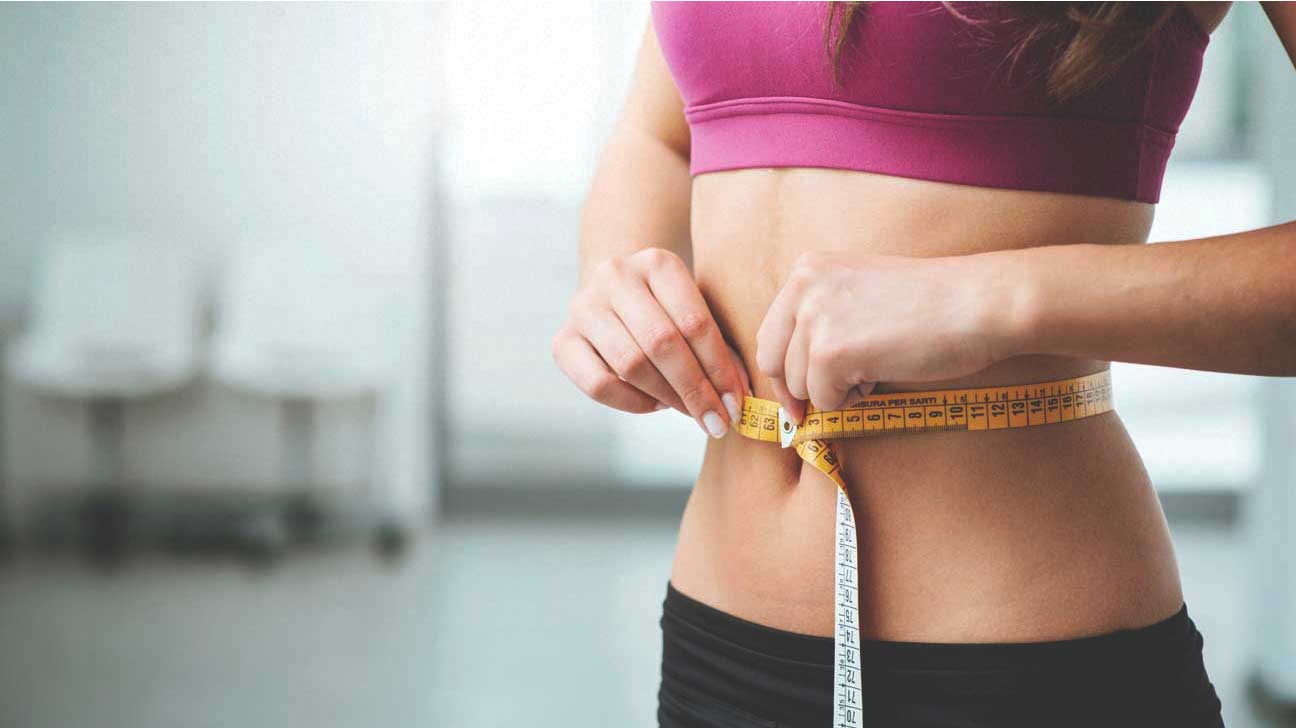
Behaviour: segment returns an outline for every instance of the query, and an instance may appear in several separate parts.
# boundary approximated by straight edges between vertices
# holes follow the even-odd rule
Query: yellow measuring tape
[[[800,426],[788,418],[778,402],[749,396],[744,398],[743,412],[736,429],[744,437],[794,447],[799,456],[831,479],[837,486],[835,553],[834,642],[834,728],[855,728],[861,725],[861,672],[859,651],[858,574],[854,515],[839,461],[830,441],[834,439],[941,431],[981,431],[1025,428],[1075,420],[1113,410],[1110,371],[1104,370],[1090,375],[1033,384],[879,394],[875,394],[836,410],[815,410],[811,404]]]

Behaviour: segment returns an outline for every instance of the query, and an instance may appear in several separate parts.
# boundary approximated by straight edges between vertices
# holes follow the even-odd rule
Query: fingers
[[[742,369],[711,314],[710,309],[688,270],[677,257],[648,268],[646,280],[651,293],[684,339],[708,381],[719,394],[730,421],[739,419],[742,399],[745,391]]]
[[[727,432],[729,418],[720,394],[707,376],[685,336],[658,303],[644,281],[630,279],[610,290],[612,307],[647,357],[680,397],[689,412],[704,430],[713,437],[723,437]],[[694,314],[683,322],[690,335],[696,338],[706,335],[700,319]]]
[[[794,397],[801,400],[809,399],[807,383],[807,371],[809,367],[808,335],[806,326],[802,326],[793,331],[791,340],[786,349],[783,370],[783,379],[789,393]]]
[[[587,309],[573,321],[578,333],[583,336],[617,376],[643,392],[687,415],[687,411],[681,399],[639,346],[620,319],[611,311],[605,308]]]
[[[798,347],[796,314],[803,277],[794,270],[769,307],[757,333],[757,364],[762,373],[769,378],[777,399],[789,417],[799,424],[805,416],[805,364],[804,347]]]
[[[803,421],[806,409],[804,402],[792,396],[788,391],[785,382],[780,378],[770,378],[771,384],[774,390],[776,398],[789,418],[798,425]]]
[[[857,356],[847,345],[838,340],[825,340],[821,337],[802,336],[799,329],[789,353],[789,360],[796,358],[796,363],[786,365],[789,372],[789,390],[797,394],[796,388],[792,386],[792,371],[799,377],[804,371],[806,394],[812,405],[819,410],[832,410],[839,409],[864,397],[873,390],[875,382],[861,380],[858,375]],[[803,338],[810,338],[812,343],[804,347],[800,344]]]
[[[614,311],[622,319],[642,350],[680,398],[688,412],[708,434],[719,439],[726,433],[728,425],[727,414],[720,395],[708,379],[687,342],[674,323],[654,301],[646,287],[620,291],[614,298]]]
[[[751,384],[749,375],[740,355],[731,345],[729,349],[735,367],[738,371],[742,382],[742,394],[749,395],[752,391]]]
[[[870,395],[876,386],[876,382],[869,382],[857,383],[846,395],[842,406],[848,406],[864,399]]]
[[[594,400],[612,408],[633,413],[644,413],[654,411],[660,402],[617,377],[591,344],[569,327],[564,327],[553,340],[552,353],[560,368],[579,389]]]
[[[649,400],[671,406],[692,416],[711,437],[721,438],[741,415],[742,398],[751,392],[751,381],[741,357],[727,342],[691,272],[679,256],[661,249],[647,248],[626,257],[607,259],[593,269],[589,278],[570,305],[568,321],[553,342],[554,356],[567,376],[588,395],[604,404],[628,411],[652,411]]]
[[[786,360],[788,347],[796,326],[796,306],[799,301],[799,278],[794,272],[775,297],[768,309],[757,332],[757,364],[762,373],[772,378],[785,378],[784,365]]]
[[[830,343],[819,346],[807,356],[810,363],[806,378],[806,387],[809,399],[816,408],[822,410],[830,410],[842,408],[848,393],[857,383],[843,374],[849,370],[843,364],[845,353],[835,343]]]

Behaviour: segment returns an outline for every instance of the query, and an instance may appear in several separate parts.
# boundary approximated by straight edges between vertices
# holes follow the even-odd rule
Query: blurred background
[[[368,4],[0,5],[0,552],[0,727],[68,726],[655,725],[660,613],[679,514],[701,460],[704,436],[680,414],[622,415],[588,402],[553,365],[548,346],[575,286],[577,209],[623,93],[647,15],[647,3],[573,3],[554,8],[528,3]],[[1296,386],[1288,381],[1115,364],[1119,407],[1161,492],[1179,554],[1186,593],[1230,727],[1296,725]],[[1159,241],[1232,232],[1296,218],[1296,76],[1258,5],[1240,3],[1212,38],[1199,91],[1176,145],[1152,236]]]

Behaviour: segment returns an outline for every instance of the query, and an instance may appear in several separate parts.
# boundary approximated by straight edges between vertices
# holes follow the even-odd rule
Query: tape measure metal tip
[[[788,416],[784,409],[780,406],[778,409],[778,418],[779,434],[781,447],[786,448],[792,446],[798,427],[796,423]]]

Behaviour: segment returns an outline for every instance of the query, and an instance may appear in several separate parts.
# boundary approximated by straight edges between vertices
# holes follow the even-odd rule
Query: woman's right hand
[[[552,352],[557,365],[586,395],[607,406],[633,413],[650,412],[670,406],[692,417],[711,437],[724,437],[732,421],[738,419],[743,396],[750,392],[750,381],[741,360],[725,340],[685,262],[675,253],[659,248],[647,248],[622,257],[605,260],[592,270],[570,303],[568,319],[552,340]]]

